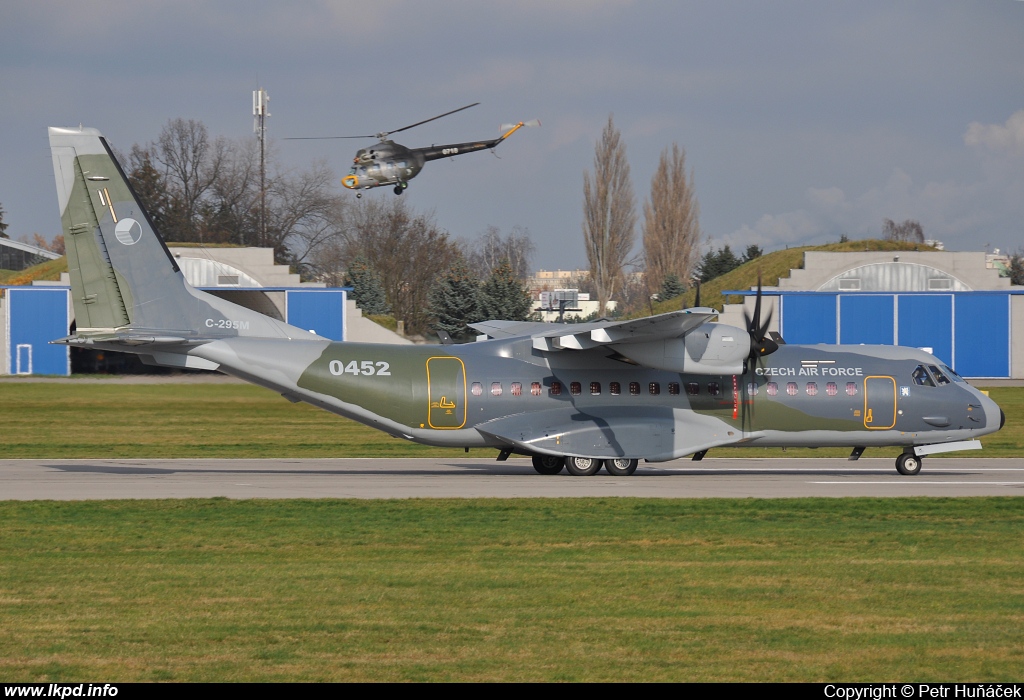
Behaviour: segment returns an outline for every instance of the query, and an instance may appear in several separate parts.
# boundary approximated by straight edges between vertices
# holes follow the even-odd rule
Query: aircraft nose
[[[1005,424],[1005,414],[999,406],[988,396],[982,395],[982,406],[983,404],[986,420],[986,427],[990,428],[992,432],[1002,428]],[[994,427],[998,424],[998,428]]]

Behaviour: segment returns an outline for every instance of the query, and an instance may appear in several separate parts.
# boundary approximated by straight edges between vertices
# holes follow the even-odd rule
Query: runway
[[[612,477],[603,472],[590,477],[537,475],[527,459],[512,459],[502,462],[479,459],[230,459],[0,460],[0,500],[58,500],[192,498],[389,498],[638,497],[685,498],[901,497],[1024,496],[1024,459],[930,459],[917,477],[899,476],[891,459],[862,459],[854,463],[843,459],[708,459],[698,463],[686,460],[651,465],[642,463],[632,477]]]

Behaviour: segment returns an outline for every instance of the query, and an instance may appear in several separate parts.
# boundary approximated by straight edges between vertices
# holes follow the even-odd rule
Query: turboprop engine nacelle
[[[646,342],[611,345],[620,354],[638,363],[652,368],[683,373],[718,375],[742,374],[744,361],[749,355],[751,347],[749,333],[738,327],[716,323],[706,323],[680,338],[662,339]]]

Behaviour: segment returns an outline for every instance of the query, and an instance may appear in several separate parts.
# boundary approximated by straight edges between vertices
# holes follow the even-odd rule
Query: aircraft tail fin
[[[195,289],[188,284],[98,129],[49,127],[49,137],[68,263],[78,336],[104,338],[212,338],[242,335],[261,337],[293,337],[306,332]]]

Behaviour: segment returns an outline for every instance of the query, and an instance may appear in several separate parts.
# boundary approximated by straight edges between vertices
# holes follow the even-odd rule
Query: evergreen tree
[[[1012,285],[1024,285],[1024,254],[1017,252],[1010,257],[1009,276]]]
[[[675,273],[670,273],[664,278],[659,294],[659,300],[662,301],[678,297],[686,291],[685,285],[683,283]]]
[[[9,226],[3,220],[4,209],[2,204],[0,204],[0,238],[9,238],[8,234],[6,234],[6,230]]]
[[[432,327],[436,330],[446,331],[454,340],[464,340],[474,332],[467,325],[482,320],[480,312],[480,285],[478,280],[470,271],[463,260],[459,258],[431,288],[428,301],[430,313],[437,318]]]
[[[346,284],[353,287],[352,296],[359,308],[367,315],[385,315],[391,312],[387,303],[385,291],[379,275],[362,256],[358,256],[349,263],[346,280]]]
[[[531,313],[532,301],[530,296],[516,277],[509,261],[505,258],[494,270],[480,291],[480,310],[482,319],[494,320],[526,321]]]
[[[699,277],[702,282],[706,282],[725,274],[736,268],[744,262],[733,253],[729,245],[725,245],[723,248],[717,251],[709,251],[702,258],[699,267]]]
[[[754,244],[750,244],[747,248],[743,258],[742,262],[748,262],[762,256],[764,251],[758,246]]]

